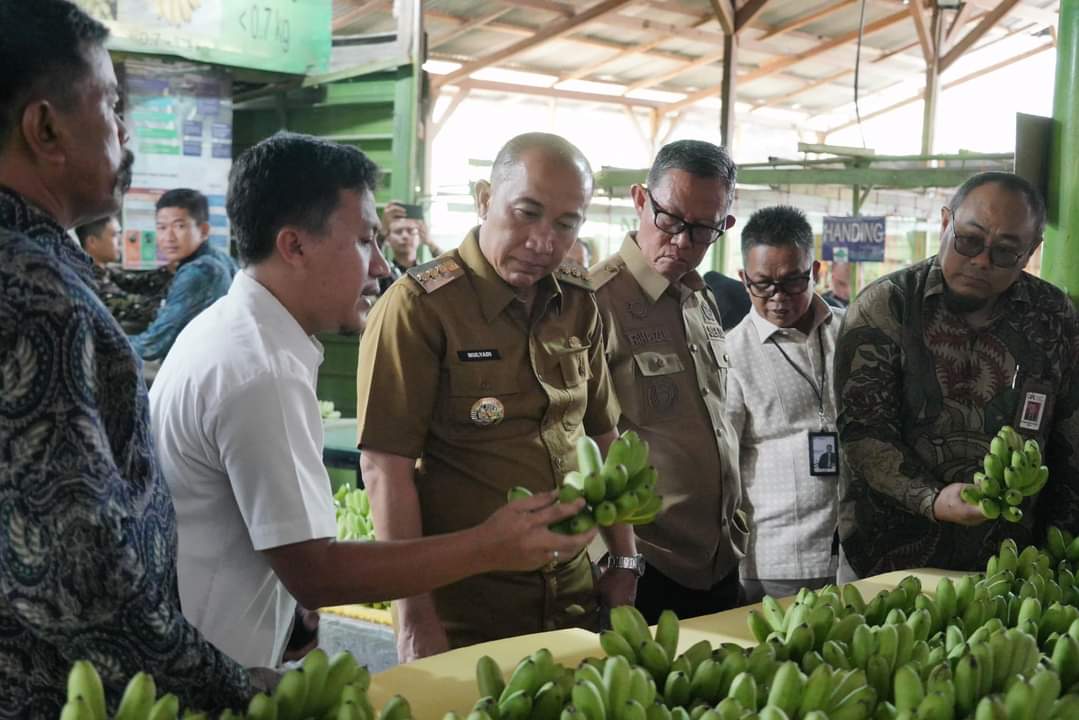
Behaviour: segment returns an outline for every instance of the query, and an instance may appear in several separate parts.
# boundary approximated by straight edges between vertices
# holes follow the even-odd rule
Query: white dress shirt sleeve
[[[213,435],[254,549],[261,550],[336,535],[336,522],[328,474],[322,462],[323,432],[314,387],[300,379],[267,375],[244,384],[224,398],[214,419]]]

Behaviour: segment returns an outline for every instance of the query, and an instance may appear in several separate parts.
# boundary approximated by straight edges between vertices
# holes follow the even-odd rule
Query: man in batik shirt
[[[846,491],[840,521],[843,547],[856,573],[862,577],[888,571],[927,566],[960,570],[978,570],[1007,535],[1022,544],[1042,541],[1047,524],[1059,524],[1075,532],[1079,511],[1077,484],[1079,429],[1079,385],[1074,377],[1079,338],[1075,309],[1063,291],[1022,271],[1042,239],[1046,211],[1038,191],[1020,177],[1005,173],[985,173],[969,179],[942,211],[940,255],[887,276],[867,287],[851,305],[838,342],[835,379]],[[1043,444],[1051,479],[1040,495],[1024,501],[1022,523],[988,522],[979,509],[963,503],[959,494],[980,468],[991,439],[1004,424]]]
[[[159,693],[174,692],[184,704],[210,710],[243,706],[253,691],[244,669],[206,642],[181,614],[177,589],[175,513],[150,440],[147,395],[138,360],[121,328],[94,294],[91,261],[65,230],[116,211],[134,158],[122,148],[128,134],[117,112],[119,88],[105,44],[108,30],[66,0],[0,0],[0,161],[0,719],[57,718],[65,701],[67,673],[75,660],[89,658],[102,674],[110,710],[115,711],[128,678],[141,670],[153,674]]]

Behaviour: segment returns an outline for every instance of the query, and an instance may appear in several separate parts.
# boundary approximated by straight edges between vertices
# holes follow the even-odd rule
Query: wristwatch
[[[642,577],[645,572],[646,564],[643,555],[639,553],[631,556],[625,556],[609,554],[607,558],[607,569],[622,569],[634,572],[638,578]]]

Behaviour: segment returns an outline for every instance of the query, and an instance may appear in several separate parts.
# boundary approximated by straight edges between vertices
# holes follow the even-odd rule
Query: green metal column
[[[1079,163],[1075,162],[1079,155],[1079,0],[1062,0],[1060,6],[1052,141],[1050,146],[1049,209],[1049,221],[1042,263],[1042,274],[1047,279],[1063,289],[1075,301],[1079,301]]]

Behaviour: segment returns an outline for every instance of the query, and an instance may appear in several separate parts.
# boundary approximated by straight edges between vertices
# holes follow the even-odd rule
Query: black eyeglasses
[[[965,257],[972,258],[977,257],[988,248],[990,263],[997,268],[1008,269],[1016,267],[1022,257],[1026,254],[1026,250],[1017,251],[1012,249],[993,245],[988,245],[982,237],[958,234],[955,229],[954,211],[949,208],[948,212],[952,219],[950,226],[953,238],[952,244],[957,253]]]
[[[767,299],[772,297],[781,291],[788,296],[800,295],[808,289],[812,276],[812,269],[803,274],[782,279],[777,281],[755,282],[747,280],[746,285],[750,293],[759,298]]]
[[[662,208],[655,200],[650,190],[645,188],[653,209],[653,217],[655,226],[663,233],[673,237],[685,232],[692,245],[706,246],[714,243],[725,234],[725,230],[708,225],[690,222]]]

